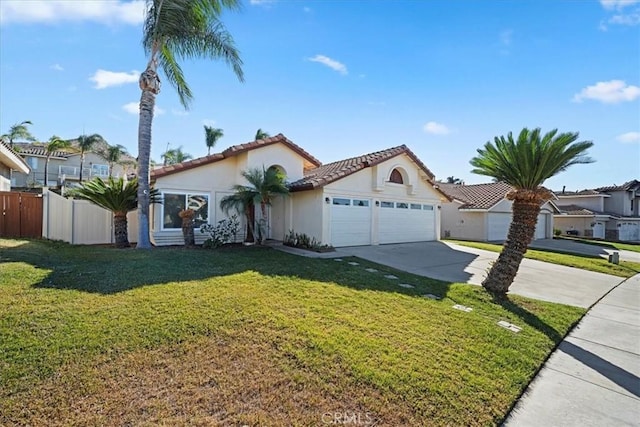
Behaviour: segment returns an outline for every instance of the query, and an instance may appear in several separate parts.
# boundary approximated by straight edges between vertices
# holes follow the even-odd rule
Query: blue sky
[[[251,0],[239,11],[222,16],[242,55],[246,80],[242,85],[222,62],[200,61],[184,62],[184,70],[196,97],[189,111],[183,110],[172,87],[166,83],[158,97],[153,130],[152,158],[159,160],[168,143],[198,157],[206,154],[203,123],[224,129],[225,134],[214,151],[251,140],[259,127],[273,134],[282,133],[325,163],[406,143],[441,180],[452,175],[471,183],[488,182],[487,178],[470,173],[469,161],[487,140],[526,127],[580,132],[580,139],[596,143],[590,153],[597,163],[576,166],[544,183],[554,189],[581,189],[621,183],[640,178],[640,0],[430,1],[357,1]],[[140,94],[136,79],[147,63],[141,45],[143,2],[131,1],[0,1],[0,134],[20,120],[32,120],[32,132],[43,141],[55,134],[68,139],[84,133],[100,133],[110,144],[123,144],[134,157],[137,153],[137,104]]]

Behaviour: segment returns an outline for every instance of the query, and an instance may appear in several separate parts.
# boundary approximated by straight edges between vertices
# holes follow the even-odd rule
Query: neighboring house
[[[49,162],[48,176],[45,181],[44,173],[46,158],[46,150],[42,144],[36,144],[18,143],[19,152],[32,170],[27,174],[14,174],[13,186],[22,188],[38,186],[44,186],[46,180],[46,186],[58,186],[64,180],[66,186],[72,186],[80,181],[80,153],[72,147],[69,152],[63,151],[54,152]],[[107,178],[109,174],[109,162],[99,153],[91,151],[85,153],[83,176],[83,182],[96,177]],[[115,178],[135,171],[133,165],[134,159],[129,156],[124,156],[121,163],[114,165],[112,173]]]
[[[12,186],[11,183],[12,174],[22,173],[23,174],[29,174],[30,169],[26,162],[22,159],[18,153],[13,150],[10,146],[3,141],[0,140],[0,191],[10,191]]]
[[[640,181],[633,180],[619,186],[610,186],[573,192],[564,190],[556,193],[558,200],[557,204],[560,213],[555,215],[555,225],[562,233],[610,240],[633,241],[640,241],[640,215],[638,211],[640,202]]]
[[[152,205],[151,224],[152,241],[157,245],[182,244],[181,221],[177,213],[187,206],[197,211],[196,226],[202,223],[215,223],[228,216],[218,207],[222,198],[233,193],[232,186],[245,183],[240,173],[250,168],[277,168],[286,175],[291,195],[274,199],[269,209],[268,237],[281,241],[289,230],[302,233],[335,247],[434,240],[439,239],[441,202],[447,200],[445,195],[433,186],[434,174],[404,145],[365,155],[323,165],[316,158],[280,134],[274,137],[231,147],[219,153],[189,161],[156,169],[150,173],[153,184],[165,199],[162,205]],[[201,242],[205,237],[196,231],[196,239]]]
[[[443,237],[465,240],[484,241],[501,241],[506,240],[512,217],[512,201],[506,199],[506,195],[514,188],[503,182],[494,183],[470,185],[458,184],[437,183],[437,186],[453,201],[442,205],[442,216],[441,225]],[[535,231],[534,239],[553,238],[553,215],[557,210],[552,201],[548,201],[542,205]]]

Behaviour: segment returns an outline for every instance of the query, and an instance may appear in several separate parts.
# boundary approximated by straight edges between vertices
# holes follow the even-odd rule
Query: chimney
[[[565,190],[566,186],[563,186],[562,190],[562,194],[565,194]]]

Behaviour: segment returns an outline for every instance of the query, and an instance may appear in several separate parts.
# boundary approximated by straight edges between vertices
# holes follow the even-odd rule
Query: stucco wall
[[[268,168],[276,165],[282,168],[286,173],[288,181],[293,182],[303,177],[303,159],[296,153],[283,144],[273,144],[268,146],[252,150],[247,153],[247,163],[249,167]]]
[[[604,196],[565,196],[559,195],[556,204],[560,206],[575,205],[591,210],[601,212],[605,210],[605,205],[607,201],[603,202]]]
[[[11,170],[5,165],[1,163],[0,164],[0,191],[10,191],[11,185],[10,179],[11,175]]]
[[[323,213],[325,204],[322,189],[298,192],[294,192],[287,201],[290,203],[291,209],[289,213],[291,220],[291,225],[287,227],[287,231],[291,229],[298,233],[304,233],[321,241],[323,244],[328,242],[328,238],[323,235],[323,217],[327,217]]]
[[[463,240],[486,241],[487,237],[486,232],[487,220],[487,216],[486,212],[480,212],[458,211],[460,203],[456,202],[444,203],[441,210],[441,227],[443,239],[448,234],[450,238]]]

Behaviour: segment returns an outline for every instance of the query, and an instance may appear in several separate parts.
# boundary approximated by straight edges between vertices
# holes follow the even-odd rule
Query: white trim
[[[164,219],[165,215],[165,206],[164,199],[166,194],[185,195],[185,209],[188,196],[207,196],[207,203],[208,207],[207,212],[207,221],[209,221],[211,217],[211,192],[201,192],[173,190],[161,189],[163,190],[159,190],[163,201],[160,206],[161,206],[160,213],[160,229],[157,231],[164,232],[171,232],[180,231],[182,227],[174,228],[169,228],[165,227],[165,223]]]
[[[23,159],[10,148],[3,143],[0,143],[0,162],[6,165],[11,169],[27,174],[30,172],[30,168]]]

